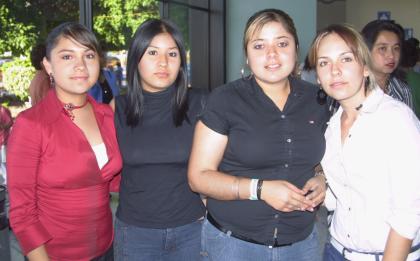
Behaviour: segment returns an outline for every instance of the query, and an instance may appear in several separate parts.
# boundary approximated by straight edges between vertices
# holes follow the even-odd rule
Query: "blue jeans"
[[[201,241],[202,249],[202,260],[227,261],[253,261],[257,260],[264,261],[290,260],[303,261],[321,261],[316,225],[313,232],[305,239],[288,246],[274,248],[270,248],[267,246],[251,243],[232,237],[226,233],[221,232],[205,219],[202,229],[202,237]]]
[[[157,229],[143,228],[127,224],[117,218],[116,217],[115,226],[114,251],[114,259],[117,261],[160,261],[168,260],[173,261],[196,261],[200,259],[200,250],[201,232],[202,220],[198,220],[190,224],[173,228],[163,229]]]
[[[326,243],[325,246],[324,250],[323,261],[344,261],[346,260],[336,248],[330,243]]]

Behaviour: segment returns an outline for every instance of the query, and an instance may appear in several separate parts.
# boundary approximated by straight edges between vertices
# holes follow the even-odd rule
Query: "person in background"
[[[416,38],[410,38],[409,40],[415,44],[417,51],[417,59],[416,63],[413,68],[414,71],[418,73],[420,73],[420,51],[419,40]]]
[[[191,191],[187,179],[187,167],[195,124],[204,104],[206,95],[197,89],[187,89],[187,73],[185,49],[181,33],[175,24],[167,20],[151,19],[141,24],[135,33],[128,52],[127,73],[128,86],[126,95],[115,97],[115,121],[118,140],[123,159],[122,177],[118,209],[116,214],[115,253],[115,260],[141,260],[195,261],[200,259],[201,226],[205,208],[199,195]]]
[[[114,97],[118,96],[119,92],[119,86],[117,83],[117,79],[115,73],[111,69],[107,68],[101,68],[100,73],[98,80],[92,88],[87,93],[92,96],[96,101],[100,103],[109,104]]]
[[[300,66],[300,78],[305,81],[309,82],[316,85],[318,84],[317,81],[316,73],[314,69],[310,68],[308,60],[308,57],[306,56],[304,61]]]
[[[413,112],[407,105],[388,96],[376,83],[369,51],[361,35],[352,27],[344,25],[331,25],[318,33],[310,49],[309,60],[312,68],[316,68],[319,82],[326,93],[340,103],[340,107],[330,120],[325,134],[326,150],[322,163],[329,185],[325,202],[328,209],[334,211],[330,228],[331,239],[324,249],[324,261],[367,260],[400,261],[420,260],[420,124]]]
[[[293,21],[286,12],[276,9],[265,9],[257,12],[249,18],[245,28],[243,46],[251,75],[217,88],[211,93],[204,111],[196,127],[188,172],[190,186],[193,190],[206,196],[208,213],[203,225],[202,236],[202,259],[207,260],[301,260],[320,260],[317,231],[314,225],[316,208],[324,199],[326,189],[325,178],[321,175],[315,175],[314,169],[322,158],[325,149],[324,132],[329,113],[326,106],[318,104],[317,97],[318,87],[295,77],[298,48],[298,37]]]
[[[119,189],[119,173],[122,163],[117,142],[113,119],[113,110],[107,105],[99,104],[86,93],[98,79],[99,73],[100,48],[94,34],[78,23],[68,22],[55,27],[49,34],[46,41],[46,56],[42,62],[54,86],[41,101],[31,108],[19,114],[9,137],[7,155],[8,187],[10,198],[10,223],[24,253],[30,261],[50,260],[95,261],[113,260],[113,239],[112,216],[109,204],[109,191]]]
[[[412,89],[413,101],[416,115],[420,120],[420,73],[414,72],[413,68],[416,64],[419,54],[419,42],[416,38],[411,38],[403,42],[402,55],[401,66],[406,73],[407,82]]]
[[[13,119],[11,113],[9,109],[2,105],[0,105],[0,185],[7,184],[7,180],[6,167],[5,165],[6,161],[6,148],[9,135],[13,122]]]
[[[371,52],[372,66],[372,70],[379,86],[385,93],[396,99],[405,103],[412,109],[414,109],[412,95],[410,86],[407,83],[405,73],[399,68],[400,62],[402,45],[404,38],[404,31],[401,26],[393,21],[385,20],[374,20],[365,25],[361,32],[366,44]]]
[[[120,62],[121,61],[117,61],[116,66],[115,73],[117,84],[120,87],[118,88],[122,88],[123,71],[123,69]]]
[[[31,62],[32,65],[36,70],[35,74],[30,84],[29,89],[29,94],[32,107],[33,106],[43,99],[46,94],[51,87],[50,81],[47,73],[42,62],[46,54],[46,49],[45,44],[42,43],[35,46],[32,50],[30,54]]]

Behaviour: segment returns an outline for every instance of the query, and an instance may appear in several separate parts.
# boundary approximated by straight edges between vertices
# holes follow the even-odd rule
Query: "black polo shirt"
[[[249,79],[240,79],[218,88],[211,93],[206,107],[200,119],[209,128],[228,137],[228,143],[219,167],[220,171],[231,175],[268,180],[285,180],[301,188],[314,174],[314,168],[322,159],[325,149],[324,132],[328,118],[328,111],[326,106],[322,106],[317,103],[316,96],[318,88],[314,85],[298,79],[290,78],[291,90],[283,111],[279,109],[257,84],[254,78]],[[224,201],[208,198],[208,210],[214,219],[225,228],[230,230],[237,234],[269,245],[274,244],[274,235],[277,228],[277,244],[288,244],[305,239],[312,232],[315,213],[296,211],[288,213],[277,211],[263,201],[238,200],[234,201]]]

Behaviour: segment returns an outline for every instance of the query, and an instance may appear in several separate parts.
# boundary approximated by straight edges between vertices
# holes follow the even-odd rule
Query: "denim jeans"
[[[292,260],[301,261],[321,261],[316,225],[313,232],[305,239],[288,246],[274,248],[270,248],[267,246],[251,243],[231,237],[229,234],[221,232],[205,219],[202,229],[202,236],[201,240],[202,250],[202,260],[221,261],[253,261],[257,260],[262,261]]]
[[[196,261],[200,259],[200,249],[202,220],[198,220],[190,224],[173,228],[163,229],[157,229],[143,228],[127,224],[116,218],[115,227],[114,250],[114,257],[115,261],[162,261],[166,260],[175,261]]]
[[[325,246],[324,250],[323,261],[344,261],[346,260],[337,249],[335,249],[333,245],[330,243],[326,243]]]
[[[114,260],[114,256],[113,247],[112,244],[109,249],[103,254],[102,255],[95,258],[90,261],[112,261]]]

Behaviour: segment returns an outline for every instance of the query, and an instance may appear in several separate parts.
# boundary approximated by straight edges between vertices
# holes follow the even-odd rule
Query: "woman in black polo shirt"
[[[328,116],[327,107],[317,103],[317,87],[294,77],[297,55],[298,39],[292,19],[282,11],[273,9],[256,12],[247,22],[244,38],[244,49],[251,72],[251,76],[234,81],[216,89],[210,96],[202,116],[196,128],[189,168],[189,182],[193,190],[208,196],[208,214],[203,226],[202,235],[202,256],[207,257],[211,260],[320,260],[316,232],[314,227],[315,207],[324,200],[326,187],[324,177],[315,175],[314,168],[320,161],[324,153],[325,143],[323,134]]]

